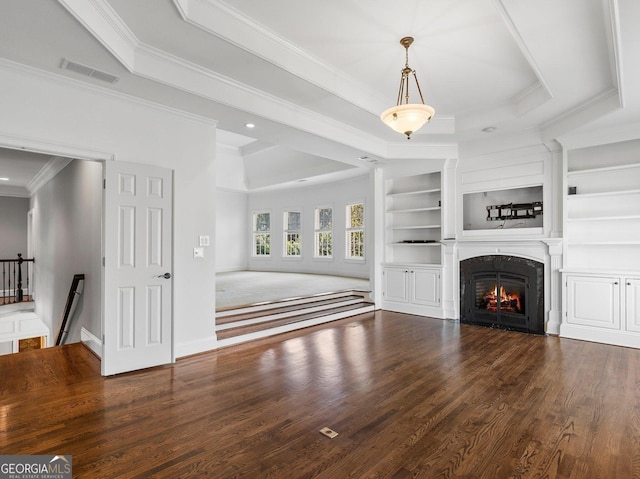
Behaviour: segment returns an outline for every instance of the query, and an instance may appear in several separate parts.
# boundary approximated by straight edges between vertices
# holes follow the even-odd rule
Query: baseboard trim
[[[81,342],[86,346],[100,359],[102,355],[102,343],[100,339],[94,335],[89,331],[83,327],[81,329]]]
[[[640,349],[640,334],[635,332],[622,331],[616,330],[606,330],[603,328],[593,328],[586,326],[577,325],[562,323],[560,326],[560,337],[594,342],[632,348]]]
[[[218,342],[215,336],[214,336],[204,338],[178,344],[175,347],[175,358],[177,359],[214,350],[218,347]]]

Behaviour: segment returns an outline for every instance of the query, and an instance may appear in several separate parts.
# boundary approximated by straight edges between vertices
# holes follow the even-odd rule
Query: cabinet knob
[[[615,283],[614,281],[614,285],[618,285],[619,284],[617,280]]]

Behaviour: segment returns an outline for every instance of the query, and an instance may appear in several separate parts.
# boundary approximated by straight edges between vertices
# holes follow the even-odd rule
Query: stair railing
[[[17,258],[11,259],[0,259],[1,270],[2,274],[1,304],[12,304],[32,300],[31,296],[30,284],[33,280],[29,265],[35,262],[34,258],[28,259],[22,258],[22,254],[17,254]],[[24,267],[24,275],[23,272],[23,263],[27,263]],[[26,288],[27,295],[24,294]]]

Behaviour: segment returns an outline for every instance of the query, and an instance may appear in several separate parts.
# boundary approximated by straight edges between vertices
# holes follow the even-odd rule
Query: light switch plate
[[[204,248],[200,247],[196,247],[195,246],[193,256],[194,254],[194,258],[204,258]]]
[[[210,244],[210,237],[207,235],[202,235],[200,236],[199,237],[199,246],[209,246]]]

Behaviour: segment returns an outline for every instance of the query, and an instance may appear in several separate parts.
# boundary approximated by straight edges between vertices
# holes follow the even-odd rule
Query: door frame
[[[89,149],[82,147],[33,138],[9,136],[0,132],[0,147],[10,149],[26,151],[47,155],[63,157],[80,160],[98,161],[102,163],[103,177],[104,178],[105,162],[117,160],[115,153]],[[102,363],[102,346],[105,338],[95,336],[92,340],[97,345],[88,344],[91,350],[97,355]],[[101,263],[104,256],[105,238],[107,233],[104,227],[104,195],[102,195],[102,216],[101,221],[103,225],[101,239],[101,253],[103,257],[99,259]],[[175,332],[172,318],[171,337],[171,360],[175,363]],[[100,303],[101,323],[105,320],[105,300],[102,293]],[[103,267],[99,286],[100,290],[104,291],[104,267]],[[174,288],[172,288],[171,302],[174,303]],[[172,243],[171,253],[173,258],[175,245]],[[172,231],[176,219],[172,217]],[[101,324],[101,331],[105,328]]]

